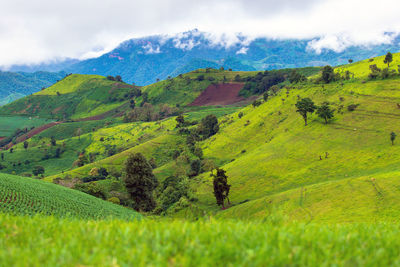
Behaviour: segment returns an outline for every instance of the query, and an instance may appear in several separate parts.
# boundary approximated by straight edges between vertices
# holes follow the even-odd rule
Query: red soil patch
[[[25,109],[17,112],[13,112],[15,113],[18,114],[23,114],[27,113],[27,110],[33,105],[31,103],[27,105]]]
[[[203,106],[224,105],[228,105],[243,101],[246,99],[238,95],[239,91],[243,88],[244,84],[240,83],[226,83],[224,84],[211,85],[204,90],[189,106]]]
[[[23,135],[18,137],[16,140],[16,143],[20,143],[42,132],[47,129],[63,122],[51,122],[53,123],[46,124],[39,127],[37,127]],[[16,145],[12,142],[3,147],[7,150],[13,146],[14,145]]]
[[[53,114],[57,114],[63,107],[64,106],[62,106],[55,108],[52,112]]]

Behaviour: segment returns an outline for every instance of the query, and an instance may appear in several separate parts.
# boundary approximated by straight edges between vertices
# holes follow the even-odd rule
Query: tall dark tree
[[[115,80],[119,82],[122,82],[122,77],[120,75],[116,75],[118,76],[115,76]]]
[[[1,153],[1,160],[4,161],[4,153]]]
[[[185,122],[184,117],[181,113],[181,115],[177,116],[175,120],[176,120],[177,123],[176,128],[184,127],[183,126]]]
[[[212,114],[210,114],[203,118],[199,126],[198,130],[200,135],[202,135],[204,140],[205,139],[208,138],[216,134],[219,130],[218,120],[216,116]]]
[[[124,181],[127,191],[130,195],[134,203],[134,209],[138,211],[150,211],[154,209],[156,205],[156,203],[153,196],[153,192],[158,185],[158,181],[155,177],[152,171],[152,167],[141,153],[130,154],[125,164],[125,172]]]
[[[51,139],[51,144],[52,146],[56,146],[56,140],[54,136],[52,136]]]
[[[224,200],[227,199],[229,204],[230,204],[229,198],[228,197],[231,185],[228,184],[227,179],[226,171],[222,169],[218,168],[217,168],[211,172],[211,177],[213,177],[213,183],[214,195],[216,199],[217,205],[222,206],[222,209],[225,209]]]
[[[391,132],[390,137],[390,139],[392,143],[392,145],[394,145],[394,141],[395,141],[397,135],[395,134],[397,133]]]
[[[323,105],[317,107],[317,111],[316,112],[319,117],[324,119],[325,120],[325,124],[327,124],[330,119],[334,117],[334,110],[330,108],[330,106],[328,102],[325,102],[321,104]]]
[[[300,113],[300,114],[303,118],[305,122],[305,126],[307,126],[307,117],[308,113],[312,113],[315,111],[316,107],[313,101],[309,98],[304,98],[302,99],[297,101],[297,102],[295,105],[297,109],[296,112]]]
[[[24,141],[23,146],[25,150],[27,149],[29,145],[28,141]]]
[[[324,67],[323,66],[322,73],[322,79],[325,83],[329,83],[333,81],[334,81],[335,77],[334,73],[334,69],[330,66],[328,65]]]
[[[387,52],[386,57],[385,55],[384,63],[388,65],[388,69],[390,66],[390,64],[393,60],[393,56],[391,52]]]

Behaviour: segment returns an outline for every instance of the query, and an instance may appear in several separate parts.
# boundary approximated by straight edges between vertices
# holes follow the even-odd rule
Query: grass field
[[[274,222],[245,222],[225,220],[204,220],[195,222],[183,221],[160,221],[144,220],[137,222],[129,222],[118,220],[94,221],[67,219],[59,219],[51,217],[17,217],[0,214],[0,262],[6,266],[133,266],[214,266],[218,265],[229,266],[399,266],[400,258],[397,248],[400,244],[400,231],[397,224],[354,224],[334,225],[312,224],[292,224],[284,225]]]
[[[18,129],[29,128],[38,126],[52,122],[52,120],[44,118],[29,117],[19,116],[0,116],[0,137],[9,136],[14,133],[16,129]]]
[[[0,212],[5,212],[17,215],[33,215],[37,214],[48,215],[53,215],[59,217],[64,217],[88,219],[113,218],[117,218],[130,220],[142,217],[138,213],[118,205],[113,204],[75,190],[69,189],[61,186],[46,182],[29,178],[21,177],[5,174],[0,174]]]

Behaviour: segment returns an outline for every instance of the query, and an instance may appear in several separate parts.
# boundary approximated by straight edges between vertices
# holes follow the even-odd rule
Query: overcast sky
[[[291,38],[309,38],[322,37],[319,41],[312,42],[311,46],[317,51],[324,47],[339,51],[345,47],[354,44],[370,44],[390,42],[391,38],[385,32],[400,32],[400,0],[244,0],[116,0],[0,0],[0,66],[8,66],[12,64],[24,64],[37,63],[64,57],[83,58],[99,55],[112,49],[123,40],[155,34],[173,34],[197,28],[202,31],[211,32],[215,37],[225,34],[229,36],[239,33],[252,37]]]

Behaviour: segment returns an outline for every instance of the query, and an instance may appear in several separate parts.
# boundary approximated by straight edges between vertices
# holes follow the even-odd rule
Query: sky
[[[313,39],[308,46],[316,52],[324,48],[340,51],[351,45],[367,45],[391,42],[394,35],[400,32],[400,1],[396,0],[241,0],[204,0],[200,1],[184,0],[57,0],[0,0],[0,67],[6,68],[14,64],[34,64],[68,58],[76,58],[83,59],[98,56],[113,49],[124,40],[157,34],[172,36],[177,33],[188,31],[196,28],[207,33],[217,42],[223,39],[226,46],[235,42],[237,34],[248,36],[248,40],[259,37],[286,39],[286,38]]]

